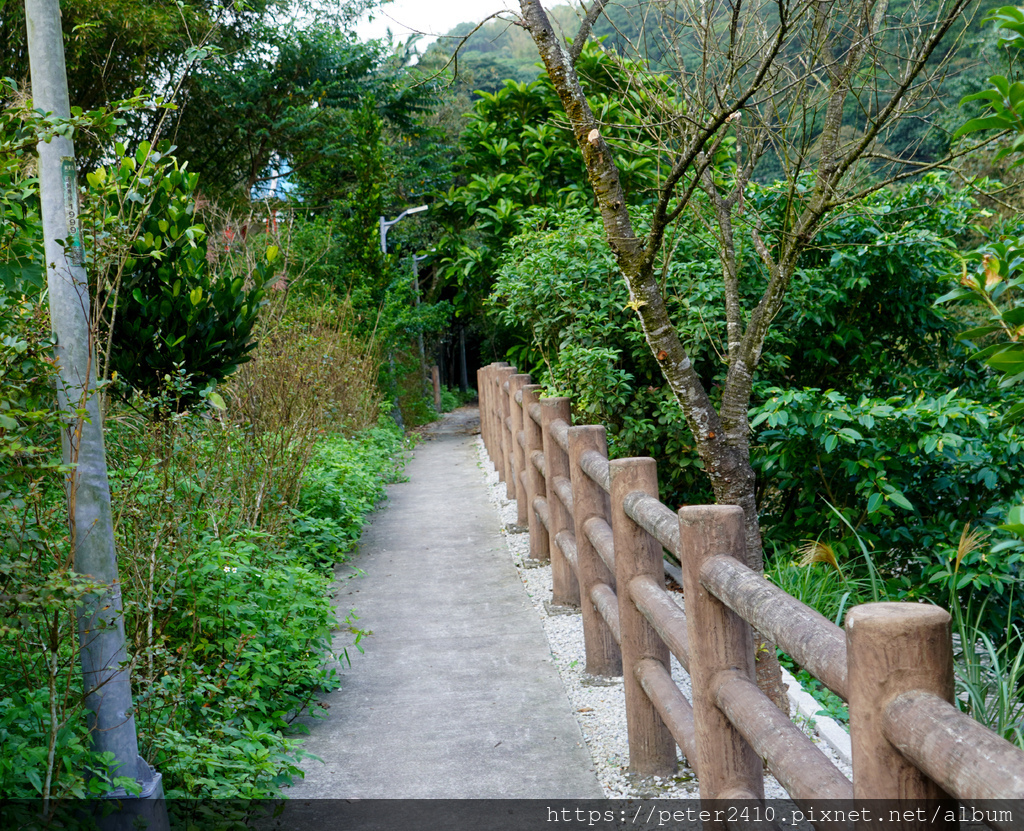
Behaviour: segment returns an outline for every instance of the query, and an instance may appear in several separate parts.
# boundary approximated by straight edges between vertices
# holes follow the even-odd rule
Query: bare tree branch
[[[595,0],[588,12],[581,2],[581,6],[586,12],[576,36],[570,46],[568,52],[571,63],[575,66],[594,25],[604,10],[609,0]]]

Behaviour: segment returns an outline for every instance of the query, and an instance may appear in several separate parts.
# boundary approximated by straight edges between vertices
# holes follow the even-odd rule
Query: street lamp
[[[421,205],[413,208],[409,208],[402,212],[397,218],[389,221],[385,220],[384,216],[380,216],[379,222],[380,230],[380,243],[382,254],[387,254],[386,239],[387,233],[389,229],[407,216],[427,210],[429,206],[425,205]]]

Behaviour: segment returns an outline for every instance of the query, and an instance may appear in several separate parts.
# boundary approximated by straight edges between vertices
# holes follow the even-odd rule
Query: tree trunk
[[[719,504],[736,504],[744,509],[747,547],[745,565],[760,572],[764,568],[755,493],[755,478],[750,463],[745,429],[730,438],[672,324],[654,273],[654,262],[661,249],[662,236],[653,234],[645,243],[635,235],[615,161],[580,85],[570,56],[557,37],[539,0],[521,0],[522,19],[538,47],[544,65],[571,124],[587,170],[610,245],[629,288],[631,307],[637,312],[647,342],[683,412]],[[757,650],[759,684],[783,712],[790,711],[774,647],[760,643]],[[674,192],[677,176],[666,183],[659,198],[666,205]]]
[[[66,420],[62,433],[64,461],[71,468],[66,480],[69,509],[69,525],[75,572],[90,578],[95,587],[77,609],[80,655],[91,739],[96,752],[111,752],[116,766],[115,775],[133,778],[141,785],[143,798],[162,798],[161,778],[138,754],[112,518],[111,501],[96,380],[95,346],[90,325],[90,300],[78,214],[78,191],[73,144],[67,136],[55,136],[51,141],[38,143],[40,189],[51,321],[57,343],[58,405]],[[70,113],[58,0],[25,0],[34,107],[65,119]],[[166,828],[166,813],[161,802],[149,819]]]

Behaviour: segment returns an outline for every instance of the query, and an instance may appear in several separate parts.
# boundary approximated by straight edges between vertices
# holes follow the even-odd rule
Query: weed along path
[[[509,557],[472,440],[480,422],[475,409],[462,408],[432,427],[415,449],[406,471],[409,481],[389,487],[388,500],[366,530],[353,562],[365,575],[341,581],[336,599],[343,616],[351,607],[359,616],[356,626],[371,633],[362,638],[363,655],[348,647],[353,665],[342,670],[342,688],[322,698],[329,707],[327,719],[309,719],[305,749],[324,761],[303,760],[306,776],[287,792],[291,799],[394,798],[602,798],[602,792],[542,628]],[[341,649],[351,643],[350,633],[341,633],[336,644]]]

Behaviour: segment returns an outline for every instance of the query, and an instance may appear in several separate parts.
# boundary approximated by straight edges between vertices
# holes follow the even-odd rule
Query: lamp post
[[[381,216],[379,221],[380,231],[380,243],[382,254],[387,254],[386,239],[388,230],[407,216],[427,210],[429,206],[425,205],[415,207],[406,209],[397,217],[393,220],[385,220],[385,216]]]
[[[422,205],[406,209],[393,220],[386,220],[382,214],[379,219],[380,246],[382,254],[387,255],[387,232],[393,226],[409,215],[419,213],[428,209],[429,205]],[[393,404],[393,417],[397,425],[404,430],[404,424],[399,405],[398,396],[397,378],[395,378],[395,396]],[[416,279],[416,305],[419,301],[418,282],[418,274],[416,268],[416,261],[415,256],[413,260],[414,279]],[[393,350],[389,354],[389,362],[393,377],[395,374],[395,367]],[[422,334],[420,340],[421,366],[422,368],[423,354]]]

